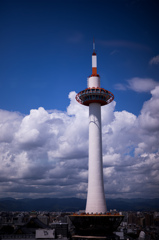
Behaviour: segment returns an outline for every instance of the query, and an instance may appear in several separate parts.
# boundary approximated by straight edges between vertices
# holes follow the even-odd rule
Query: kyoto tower
[[[100,87],[100,77],[97,73],[97,56],[95,50],[95,44],[93,40],[92,68],[92,74],[87,80],[87,88],[76,95],[76,100],[80,103],[84,105],[89,107],[89,160],[88,183],[88,191],[87,196],[86,213],[105,213],[107,210],[105,196],[104,191],[103,170],[102,147],[101,114],[101,107],[108,104],[113,101],[114,95],[110,92]]]
[[[111,213],[107,211],[105,196],[104,191],[103,170],[102,147],[101,107],[108,104],[113,101],[114,95],[110,92],[100,87],[100,77],[97,73],[97,56],[95,50],[95,44],[93,40],[92,68],[92,73],[90,77],[88,77],[87,84],[87,88],[76,95],[76,100],[81,104],[89,107],[89,151],[88,184],[88,188],[86,208],[85,213],[80,214],[76,213],[69,215],[69,218],[73,226],[74,226],[71,231],[72,239],[74,240],[86,238],[89,236],[90,239],[99,239],[99,237],[108,239],[116,239],[113,232],[118,228],[124,217],[118,213]]]

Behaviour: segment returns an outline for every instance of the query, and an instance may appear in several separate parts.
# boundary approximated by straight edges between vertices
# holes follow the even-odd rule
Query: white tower
[[[103,170],[102,147],[101,119],[101,106],[105,105],[109,103],[114,100],[114,95],[110,92],[100,87],[100,77],[97,73],[97,57],[95,51],[95,45],[93,41],[92,67],[92,76],[88,77],[87,84],[87,89],[80,92],[76,95],[76,100],[80,103],[84,105],[89,106],[89,162],[88,185],[87,201],[86,208],[86,213],[104,213],[107,211],[104,191]]]

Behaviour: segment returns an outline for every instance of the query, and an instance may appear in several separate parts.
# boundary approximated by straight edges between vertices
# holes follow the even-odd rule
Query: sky
[[[73,197],[86,198],[87,194],[88,170],[88,120],[89,108],[80,104],[75,99],[76,94],[87,87],[87,77],[91,75],[91,57],[93,50],[93,38],[94,36],[98,63],[98,73],[101,79],[101,86],[114,94],[114,101],[108,105],[102,107],[102,121],[103,165],[105,194],[106,198],[159,198],[159,43],[159,27],[159,2],[154,0],[41,0],[0,0],[0,7],[0,147],[0,197],[29,198],[56,197]]]

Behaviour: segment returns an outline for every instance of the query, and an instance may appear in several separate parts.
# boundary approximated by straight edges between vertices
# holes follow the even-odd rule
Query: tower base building
[[[72,236],[82,238],[82,236],[91,236],[95,238],[96,237],[101,237],[112,236],[112,234],[118,227],[122,221],[124,216],[118,214],[114,215],[104,214],[99,215],[97,214],[87,214],[83,215],[73,214],[75,215],[70,215],[69,217],[74,227],[73,231],[72,232]]]

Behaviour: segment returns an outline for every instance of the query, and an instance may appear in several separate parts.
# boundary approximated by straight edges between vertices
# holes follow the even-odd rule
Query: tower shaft
[[[106,204],[104,191],[103,176],[103,171],[102,150],[102,146],[101,125],[101,105],[98,103],[91,103],[89,106],[89,165],[88,186],[87,201],[86,208],[86,212],[92,213],[93,212],[94,213],[98,212],[98,213],[102,212],[102,213],[106,212]]]

